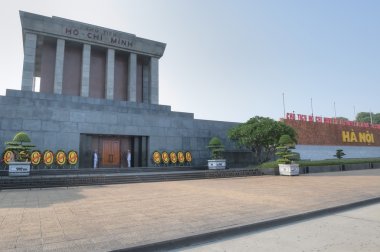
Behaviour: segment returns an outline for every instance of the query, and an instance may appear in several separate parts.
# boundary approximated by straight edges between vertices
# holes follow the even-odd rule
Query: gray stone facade
[[[159,91],[159,78],[158,74],[159,64],[159,58],[161,58],[167,44],[138,37],[136,35],[93,25],[74,21],[58,17],[48,17],[26,12],[20,11],[20,15],[23,35],[24,47],[24,57],[22,83],[21,90],[31,91],[35,91],[34,81],[36,77],[47,78],[49,74],[46,65],[44,66],[41,57],[45,52],[45,47],[44,43],[56,43],[55,62],[45,63],[47,65],[55,63],[54,79],[53,88],[55,94],[62,94],[62,83],[64,68],[65,43],[68,42],[82,46],[82,57],[81,66],[78,61],[78,68],[81,67],[81,75],[80,95],[84,97],[89,97],[91,93],[89,89],[91,85],[90,80],[92,76],[98,76],[90,71],[92,49],[99,50],[106,50],[106,77],[105,90],[99,91],[105,94],[103,98],[108,99],[114,99],[114,89],[115,53],[122,53],[128,55],[128,83],[124,83],[128,86],[128,101],[141,101],[158,105]],[[136,82],[138,73],[136,64],[138,58],[147,60],[149,65],[149,85],[144,84],[142,95],[137,92]],[[43,77],[41,73],[42,68],[45,69]],[[142,99],[135,96],[143,96]],[[101,86],[96,88],[103,89]]]
[[[81,96],[86,97],[90,96],[89,95],[89,89],[90,69],[90,56],[91,46],[87,44],[85,44],[83,45],[82,56],[82,64],[81,71],[82,69],[81,80]]]
[[[22,84],[21,86],[23,90],[31,91],[34,90],[34,84],[35,62],[36,54],[37,38],[37,34],[25,33],[24,38],[24,60],[23,65],[22,80]]]
[[[163,43],[138,37],[136,35],[90,24],[83,23],[59,17],[48,17],[26,12],[20,11],[21,23],[24,36],[28,33],[31,32],[45,36],[51,36],[72,41],[77,41],[88,44],[97,45],[102,45],[105,47],[112,47],[121,50],[132,51],[138,54],[143,54],[159,58],[163,55],[166,45]],[[26,36],[25,39],[29,39]]]
[[[134,102],[136,102],[136,75],[134,74],[132,74],[136,72],[136,66],[137,58],[136,54],[132,53],[130,53],[128,61],[129,61],[128,76],[128,100]]]
[[[104,154],[103,165],[122,165],[125,152],[132,149],[134,166],[153,166],[151,154],[155,151],[191,151],[194,166],[206,165],[209,154],[207,147],[209,140],[215,136],[221,138],[227,151],[233,152],[237,149],[227,138],[227,131],[237,123],[202,120],[195,119],[193,114],[172,111],[170,106],[159,105],[159,59],[163,55],[166,44],[141,38],[135,35],[56,17],[47,17],[24,12],[20,12],[24,42],[24,61],[21,91],[7,90],[6,96],[0,96],[0,143],[9,142],[18,131],[27,131],[38,150],[66,151],[73,150],[78,151],[81,167],[91,167],[91,152],[96,150]],[[40,92],[35,92],[34,79],[39,74],[45,86]],[[4,145],[0,145],[0,152],[4,151]],[[123,96],[119,94],[120,90],[127,93]],[[78,90],[71,93],[66,90]],[[115,141],[117,148],[112,145]]]
[[[65,40],[59,39],[57,41],[56,55],[55,68],[54,87],[54,93],[57,94],[62,94],[63,73],[64,56]]]
[[[113,49],[108,49],[107,52],[106,74],[106,99],[108,99],[112,100],[114,97],[113,98],[114,92],[114,68],[115,54],[115,50]]]
[[[153,165],[150,158],[153,151],[191,151],[193,158],[193,165],[206,165],[206,161],[209,157],[209,153],[206,147],[211,137],[216,136],[221,138],[227,150],[233,150],[234,146],[227,138],[227,131],[237,123],[202,120],[194,119],[194,114],[171,111],[170,106],[91,98],[53,94],[46,94],[28,91],[7,90],[6,96],[0,96],[0,115],[1,119],[0,132],[0,142],[3,143],[12,139],[16,132],[23,131],[28,133],[38,150],[52,149],[55,153],[59,148],[65,151],[72,149],[79,151],[81,134],[93,134],[127,136],[146,136],[148,140],[148,166]],[[0,151],[4,151],[4,145],[0,145]]]

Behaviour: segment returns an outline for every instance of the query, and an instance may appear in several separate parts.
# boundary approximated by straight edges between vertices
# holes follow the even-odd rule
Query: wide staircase
[[[32,170],[30,176],[20,177],[9,177],[8,172],[4,170],[0,172],[0,190],[11,189],[27,189],[36,188],[59,187],[66,187],[92,185],[122,184],[133,183],[156,182],[186,180],[203,179],[209,179],[233,177],[252,176],[262,175],[257,169],[250,169],[240,168],[221,170],[206,170],[205,167],[161,167],[151,168],[110,168],[88,169],[83,168],[79,169],[54,169]]]

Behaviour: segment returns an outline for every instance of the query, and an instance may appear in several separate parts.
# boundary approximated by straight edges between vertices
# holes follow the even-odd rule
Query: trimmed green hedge
[[[301,166],[299,167],[316,166],[326,166],[330,165],[349,164],[372,163],[380,163],[380,158],[351,158],[349,159],[336,159],[316,160],[315,161],[301,160],[296,162]],[[259,164],[259,168],[277,168],[279,164],[275,161],[269,161],[271,162],[266,162],[260,165]]]
[[[278,167],[278,163],[275,161],[268,161],[270,162],[261,163],[263,164],[259,165],[259,168],[276,168]]]

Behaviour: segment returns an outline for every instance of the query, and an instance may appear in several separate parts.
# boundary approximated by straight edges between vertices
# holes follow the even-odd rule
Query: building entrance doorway
[[[120,167],[120,140],[114,140],[104,139],[102,142],[102,150],[101,166],[104,167]]]
[[[144,136],[114,135],[84,134],[80,134],[80,141],[79,158],[80,168],[88,168],[93,167],[93,152],[97,150],[99,161],[99,168],[128,168],[127,155],[129,149],[131,152],[131,163],[132,167],[146,167],[148,164],[148,137]]]

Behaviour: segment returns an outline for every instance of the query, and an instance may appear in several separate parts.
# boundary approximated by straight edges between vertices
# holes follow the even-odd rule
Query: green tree
[[[336,117],[336,120],[349,121],[348,118],[344,117]]]
[[[380,124],[380,113],[371,113],[371,116],[370,113],[371,112],[359,112],[356,116],[356,121],[361,122],[365,122],[370,123],[371,121],[371,117],[372,115],[372,122],[375,124]]]
[[[279,122],[269,118],[257,116],[250,119],[245,123],[243,123],[231,129],[228,134],[229,138],[237,143],[238,145],[243,146],[249,149],[255,153],[256,160],[260,163],[269,159],[269,155],[274,153],[276,147],[281,136],[284,135],[289,135],[292,140],[296,143],[297,141],[296,137],[297,137],[295,130],[282,122]]]

